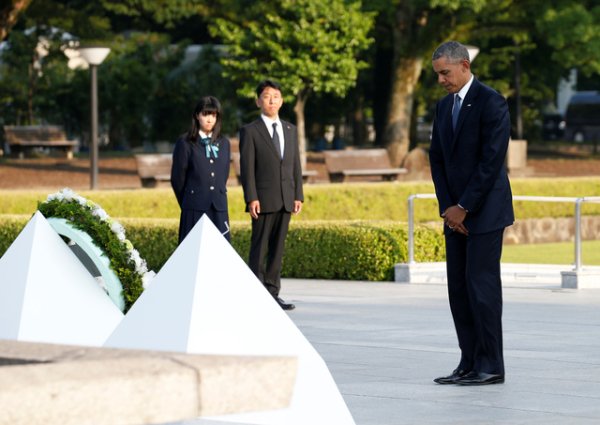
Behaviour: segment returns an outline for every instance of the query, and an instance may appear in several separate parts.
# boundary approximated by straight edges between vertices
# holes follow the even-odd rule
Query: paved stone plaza
[[[503,322],[506,371],[506,384],[480,387],[442,386],[433,383],[432,378],[450,372],[458,363],[458,352],[444,285],[314,281],[310,280],[284,280],[282,298],[295,303],[297,307],[290,316],[326,361],[358,425],[445,424],[574,424],[583,425],[600,423],[600,290],[593,289],[575,290],[537,284],[505,285]],[[192,421],[185,425],[223,424],[222,422]]]

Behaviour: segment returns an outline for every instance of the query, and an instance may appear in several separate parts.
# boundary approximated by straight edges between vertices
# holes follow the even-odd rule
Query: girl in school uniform
[[[229,140],[220,134],[222,122],[222,114],[220,102],[213,96],[201,97],[193,112],[191,129],[185,134],[179,137],[175,145],[171,173],[171,184],[181,210],[179,230],[179,245],[204,213],[208,217],[226,239],[230,242],[230,236],[226,182],[228,178],[230,169],[230,145]]]

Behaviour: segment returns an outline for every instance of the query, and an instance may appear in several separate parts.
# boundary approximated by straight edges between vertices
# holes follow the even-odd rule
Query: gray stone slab
[[[198,417],[283,408],[289,406],[296,377],[297,359],[289,357],[263,356],[212,356],[137,350],[121,350],[0,340],[0,424],[21,425],[70,425],[93,424],[98,425],[159,423]]]

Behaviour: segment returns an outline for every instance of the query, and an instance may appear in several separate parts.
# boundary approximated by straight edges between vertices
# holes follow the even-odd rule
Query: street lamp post
[[[467,48],[469,54],[470,60],[470,62],[473,62],[475,58],[478,54],[480,51],[480,49],[478,47],[470,45],[466,45],[465,47]]]
[[[97,68],[103,61],[109,53],[111,49],[104,47],[86,47],[78,49],[81,56],[90,66],[91,74],[91,135],[90,158],[91,162],[90,173],[90,188],[93,190],[97,189],[98,179],[98,106],[97,83]]]

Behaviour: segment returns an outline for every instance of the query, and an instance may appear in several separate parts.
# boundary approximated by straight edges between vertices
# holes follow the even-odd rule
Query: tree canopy
[[[304,106],[310,93],[332,93],[340,97],[355,85],[359,71],[367,66],[366,62],[360,60],[358,55],[372,43],[369,33],[373,22],[372,14],[361,11],[361,4],[357,1],[348,3],[342,0],[282,0],[258,2],[247,9],[237,17],[231,16],[216,19],[209,27],[212,35],[222,40],[228,48],[222,60],[226,75],[239,85],[238,93],[250,97],[254,95],[254,88],[261,79],[270,78],[277,80],[282,86],[287,100],[294,99],[301,151],[305,152]]]
[[[434,85],[435,81],[429,80],[431,55],[435,47],[445,41],[453,39],[480,47],[481,51],[475,63],[477,75],[492,79],[492,85],[506,96],[529,95],[536,97],[536,107],[554,93],[558,78],[574,66],[587,73],[597,73],[600,54],[598,43],[600,19],[596,0],[555,0],[546,2],[507,0],[382,0],[366,3],[368,9],[377,11],[376,46],[379,53],[374,66],[379,71],[375,77],[376,91],[379,95],[376,114],[376,126],[379,142],[387,147],[395,163],[399,164],[410,148],[410,129],[414,119],[413,104],[419,98],[430,106],[435,105],[435,96],[441,96],[442,90],[433,90],[424,98],[420,92],[424,85]],[[515,69],[520,63],[522,71],[521,89],[516,89],[517,81]],[[513,105],[520,103],[510,99]],[[530,114],[529,122],[535,118]]]

